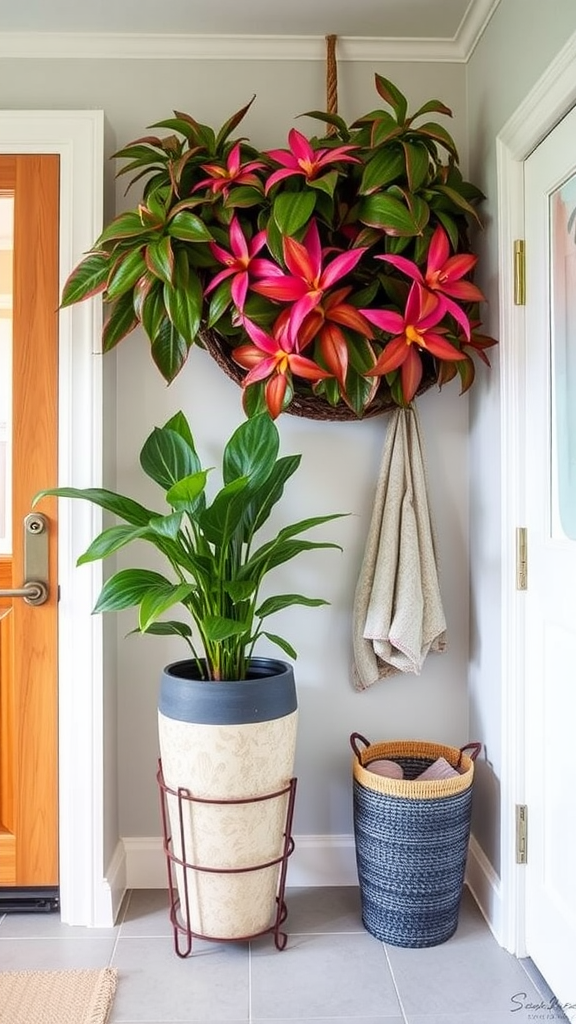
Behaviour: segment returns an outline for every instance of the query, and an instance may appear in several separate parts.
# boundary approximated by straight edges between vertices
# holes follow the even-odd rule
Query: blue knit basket
[[[437,945],[449,939],[457,928],[469,840],[474,763],[480,744],[472,744],[476,751],[470,756],[460,749],[432,743],[403,741],[372,744],[355,732],[350,738],[355,755],[353,766],[353,797],[355,841],[363,924],[373,936],[392,945],[415,948]],[[460,774],[446,779],[417,781],[416,777],[439,757],[444,757]],[[382,777],[368,770],[369,762],[383,758],[394,761],[403,766],[403,780]],[[360,750],[359,742],[367,745]]]

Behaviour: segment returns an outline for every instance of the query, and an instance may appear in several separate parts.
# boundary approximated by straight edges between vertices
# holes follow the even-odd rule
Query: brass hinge
[[[516,864],[527,864],[527,805],[516,805]]]
[[[516,527],[516,590],[527,590],[527,529],[524,527]]]
[[[525,253],[525,244],[523,239],[519,239],[514,241],[514,301],[515,305],[526,305],[526,276]]]

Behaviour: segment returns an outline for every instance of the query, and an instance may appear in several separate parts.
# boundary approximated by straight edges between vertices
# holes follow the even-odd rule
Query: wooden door
[[[37,491],[57,484],[57,401],[59,284],[58,265],[58,233],[59,157],[52,155],[0,156],[0,196],[5,214],[13,209],[13,257],[7,258],[10,247],[3,237],[0,289],[4,368],[12,362],[12,385],[8,402],[10,421],[4,425],[3,461],[6,473],[0,484],[0,496],[4,495],[4,534],[0,565],[0,588],[21,588],[24,582],[24,518],[31,510],[31,499]],[[50,580],[48,600],[40,606],[29,605],[21,598],[0,598],[0,887],[15,891],[58,887],[58,700],[57,677],[57,530],[55,501],[44,501],[41,512],[48,518]]]
[[[527,273],[526,342],[526,514],[528,550],[528,570],[526,600],[526,718],[527,740],[526,789],[528,831],[526,877],[526,949],[561,1002],[570,1003],[570,1020],[575,1010],[574,968],[576,944],[576,878],[573,859],[576,842],[576,817],[574,809],[574,727],[576,707],[576,600],[574,582],[576,575],[576,108],[547,136],[525,163],[525,217]]]

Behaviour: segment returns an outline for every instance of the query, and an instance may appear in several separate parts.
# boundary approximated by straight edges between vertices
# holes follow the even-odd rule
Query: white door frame
[[[59,609],[59,807],[60,893],[62,920],[73,925],[111,925],[113,909],[110,887],[105,878],[104,805],[103,645],[101,617],[90,614],[101,584],[101,566],[77,569],[74,560],[100,528],[100,511],[82,502],[62,502],[59,514],[59,581],[61,593]],[[0,154],[52,153],[60,156],[60,286],[103,228],[103,113],[99,111],[45,111],[0,111]],[[99,302],[88,302],[59,311],[59,483],[77,486],[102,486],[102,384],[100,342],[101,315]]]
[[[525,361],[524,307],[514,306],[513,241],[524,237],[524,198],[523,163],[535,148],[576,102],[576,32],[497,136],[499,235],[500,331],[502,458],[502,695],[501,866],[502,924],[500,939],[509,951],[519,956],[527,955],[525,944],[525,895],[523,870],[516,865],[515,805],[525,803],[525,764],[524,651],[525,631],[523,594],[515,590],[515,527],[525,525],[524,435],[525,401],[524,369]]]

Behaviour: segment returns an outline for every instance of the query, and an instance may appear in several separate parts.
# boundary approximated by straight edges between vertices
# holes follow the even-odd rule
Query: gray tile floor
[[[270,935],[248,943],[221,944],[196,940],[192,957],[183,961],[175,956],[167,910],[167,893],[161,889],[129,892],[117,926],[110,929],[73,928],[61,924],[57,915],[10,914],[0,918],[0,970],[78,968],[117,966],[120,980],[109,1024],[208,1024],[219,1021],[229,1024],[427,1024],[558,1024],[566,1019],[551,1004],[552,995],[530,961],[517,960],[497,945],[468,891],[464,891],[458,928],[454,937],[442,945],[420,950],[397,948],[377,941],[361,925],[358,890],[354,888],[288,889],[286,894],[288,943],[285,951],[277,952]]]

